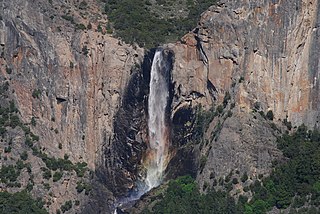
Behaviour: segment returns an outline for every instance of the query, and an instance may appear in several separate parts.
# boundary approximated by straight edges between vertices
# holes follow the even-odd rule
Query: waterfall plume
[[[151,69],[150,84],[150,89],[148,101],[148,123],[149,145],[145,162],[146,170],[146,174],[145,183],[147,187],[147,191],[157,186],[161,183],[163,176],[163,172],[165,171],[167,164],[168,151],[169,143],[169,131],[166,122],[166,111],[168,102],[169,94],[169,86],[168,79],[169,69],[168,63],[164,56],[164,52],[162,49],[158,49],[155,53],[153,60]]]

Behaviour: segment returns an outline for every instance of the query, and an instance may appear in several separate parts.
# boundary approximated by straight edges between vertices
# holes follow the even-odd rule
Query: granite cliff
[[[143,156],[148,142],[146,127],[149,74],[154,50],[147,52],[134,45],[128,45],[110,34],[110,29],[104,28],[108,23],[107,16],[100,11],[104,4],[94,1],[45,1],[39,0],[22,2],[15,0],[0,2],[0,54],[1,84],[7,88],[1,98],[1,107],[8,107],[10,99],[14,101],[21,124],[30,127],[32,133],[40,138],[33,145],[48,156],[69,160],[74,164],[83,162],[87,163],[87,170],[84,176],[79,178],[74,171],[63,172],[62,178],[57,181],[43,178],[44,168],[56,172],[48,166],[43,157],[24,145],[28,135],[21,126],[7,128],[8,132],[1,139],[2,166],[15,163],[25,150],[30,156],[25,162],[31,164],[32,171],[28,178],[26,168],[18,178],[21,187],[9,187],[2,182],[2,189],[12,192],[22,190],[33,180],[34,187],[30,194],[43,198],[50,213],[54,213],[69,200],[81,206],[73,206],[68,212],[100,213],[111,212],[115,198],[126,196],[135,186],[140,174]],[[276,149],[275,140],[278,135],[286,130],[290,120],[293,127],[305,124],[310,128],[318,128],[319,106],[318,30],[320,2],[299,0],[292,2],[285,0],[263,1],[223,0],[203,13],[197,26],[177,42],[162,45],[172,53],[171,94],[170,110],[172,131],[171,136],[173,157],[167,168],[167,178],[173,178],[179,175],[192,174],[204,190],[215,183],[218,178],[229,176],[240,177],[247,172],[252,182],[261,174],[265,175],[270,172],[272,161],[282,157],[281,152]],[[78,192],[79,183],[93,186],[92,191]],[[244,184],[239,184],[234,191],[234,196],[243,192]],[[273,111],[274,118],[266,120],[265,113]],[[205,123],[206,127],[199,130],[199,123]],[[4,152],[11,145],[12,151]]]

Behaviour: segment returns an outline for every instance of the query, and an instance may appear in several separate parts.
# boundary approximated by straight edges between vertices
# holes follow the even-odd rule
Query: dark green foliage
[[[31,120],[31,122],[30,122],[32,126],[36,126],[36,122],[35,117],[32,117]]]
[[[51,170],[50,170],[46,168],[42,168],[43,174],[43,178],[49,180],[52,176]]]
[[[26,151],[24,151],[20,156],[21,159],[25,161],[26,160],[28,159],[28,155]]]
[[[40,153],[39,155],[42,159],[48,168],[55,171],[58,169],[67,171],[71,171],[73,169],[73,165],[71,161],[69,160],[62,159],[60,158],[56,159],[55,157],[49,157],[45,154],[44,153]]]
[[[108,34],[112,34],[113,33],[113,29],[111,27],[110,23],[107,23],[106,28]]]
[[[79,9],[84,10],[87,8],[88,4],[87,2],[83,1],[79,4]]]
[[[234,184],[238,184],[239,183],[237,178],[233,178],[232,183]]]
[[[86,28],[86,26],[84,24],[80,23],[81,24],[77,24],[75,25],[76,29],[83,30],[87,29]]]
[[[297,213],[319,213],[316,207],[320,207],[320,131],[308,131],[305,126],[300,126],[294,134],[290,135],[284,135],[278,139],[278,147],[286,158],[286,162],[277,163],[269,177],[265,177],[261,175],[258,176],[260,180],[256,180],[250,187],[245,186],[243,191],[247,192],[251,190],[253,197],[248,203],[248,197],[240,196],[237,205],[234,200],[226,193],[232,189],[232,184],[237,184],[239,179],[233,178],[231,183],[232,171],[224,180],[220,178],[219,185],[224,187],[226,192],[215,192],[209,189],[208,194],[200,194],[196,185],[191,177],[183,177],[171,182],[163,199],[154,208],[153,213],[234,213],[257,214],[265,213],[275,207],[281,209],[285,209],[292,205],[291,213],[295,213],[294,209],[299,209]],[[244,173],[241,178],[242,183],[248,180],[248,173]],[[302,207],[307,203],[310,207]],[[207,184],[202,187],[208,189]]]
[[[292,129],[292,123],[286,119],[283,120],[284,126],[285,124],[289,131],[290,130]]]
[[[6,147],[5,146],[4,153],[10,153],[12,149],[12,147],[10,146]]]
[[[269,110],[266,115],[266,118],[270,120],[273,120],[274,118],[273,111],[271,110]]]
[[[244,77],[242,75],[239,79],[239,83],[242,83],[244,81]]]
[[[34,89],[32,93],[32,97],[35,98],[39,99],[41,94],[41,90],[39,89]]]
[[[83,162],[79,162],[74,166],[74,170],[76,171],[78,177],[83,177],[85,172],[86,172],[87,168],[87,163]]]
[[[86,56],[88,56],[86,55],[90,52],[89,51],[86,45],[84,46],[83,46],[82,50],[82,54]]]
[[[99,24],[97,27],[97,31],[101,33],[102,33],[103,30],[101,25]]]
[[[199,169],[200,167],[200,171],[201,173],[207,161],[207,157],[203,155],[202,155],[200,159],[200,165]]]
[[[18,116],[16,115],[12,115],[9,119],[8,127],[9,126],[12,128],[14,128],[20,125],[20,120]]]
[[[194,134],[194,141],[198,142],[203,139],[203,135],[206,131],[208,129],[209,125],[212,121],[216,115],[215,110],[214,112],[214,107],[212,107],[207,111],[203,110],[201,106],[197,108],[196,117],[193,130]]]
[[[31,138],[28,136],[26,136],[25,144],[29,147],[32,147],[33,146],[33,142]]]
[[[68,201],[67,201],[62,205],[60,209],[61,209],[62,213],[66,213],[65,212],[70,210],[72,207],[72,201],[70,200]]]
[[[223,112],[224,107],[222,105],[218,105],[217,109],[217,113],[220,114]]]
[[[281,209],[287,208],[293,201],[293,206],[297,207],[302,206],[305,202],[305,196],[312,194],[311,203],[312,203],[320,199],[320,185],[318,186],[320,175],[320,133],[317,131],[308,131],[304,125],[298,128],[297,132],[291,135],[286,134],[278,139],[278,148],[281,149],[284,155],[288,160],[284,163],[276,165],[270,177],[263,179],[262,184],[255,182],[253,186],[251,186],[251,190],[255,193],[254,198],[248,206],[255,210],[254,206],[258,206],[260,209],[264,208],[268,210],[275,206]],[[262,204],[261,200],[266,202]],[[297,195],[294,200],[292,198]]]
[[[237,213],[234,199],[224,192],[209,191],[208,194],[200,194],[197,186],[194,180],[189,176],[184,176],[169,182],[168,188],[162,201],[158,202],[153,208],[152,213],[217,213],[222,214],[229,213],[235,214]]]
[[[85,190],[85,194],[88,195],[92,189],[92,186],[91,185],[84,182],[82,182],[78,181],[77,184],[76,189],[78,193],[80,193]]]
[[[66,15],[62,15],[61,17],[66,20],[72,22],[70,23],[74,23],[74,20],[73,16]]]
[[[195,27],[201,13],[216,2],[216,0],[209,0],[187,1],[189,13],[187,17],[183,18],[163,17],[159,17],[150,11],[150,1],[146,4],[141,2],[140,0],[109,0],[105,6],[105,10],[114,27],[116,30],[116,34],[128,43],[132,43],[136,42],[138,45],[150,48],[170,41],[174,41],[178,39],[183,35]]]
[[[57,182],[58,181],[62,178],[63,174],[62,172],[58,171],[56,171],[53,175],[53,182]]]
[[[223,102],[223,107],[225,108],[226,107],[228,103],[231,98],[231,96],[229,92],[227,91],[225,94],[225,96]]]
[[[39,136],[35,135],[32,133],[30,133],[30,135],[32,139],[32,141],[39,141]]]
[[[241,177],[241,181],[244,182],[245,182],[249,179],[248,178],[247,172],[244,172],[243,176]]]
[[[265,120],[266,118],[266,116],[264,112],[263,111],[259,111],[259,113]]]
[[[12,68],[6,67],[6,72],[9,74],[13,73],[12,72]]]
[[[40,200],[35,200],[26,192],[28,191],[21,191],[23,192],[19,192],[12,194],[13,193],[4,192],[0,192],[0,213],[7,214],[20,214],[24,213],[29,214],[45,214],[49,213],[43,208],[44,203]]]
[[[2,168],[0,170],[0,178],[1,182],[5,183],[12,182],[16,182],[19,175],[20,175],[21,169],[19,169],[15,166],[13,165],[9,165],[7,166],[2,166]]]

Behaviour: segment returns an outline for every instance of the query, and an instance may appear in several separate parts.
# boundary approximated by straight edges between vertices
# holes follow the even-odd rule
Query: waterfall
[[[169,92],[168,77],[169,67],[166,60],[163,55],[163,50],[157,50],[154,56],[151,69],[150,85],[150,89],[148,103],[148,121],[149,147],[147,152],[146,165],[147,172],[146,174],[145,183],[148,189],[149,190],[157,186],[161,183],[164,171],[167,165],[166,161],[168,153],[169,139],[168,130],[166,124],[166,112],[167,104],[169,96]]]
[[[129,196],[121,199],[115,203],[115,207],[114,214],[117,214],[117,209],[121,210],[123,208],[130,207],[134,201],[138,200],[141,196],[153,188],[161,184],[164,172],[166,168],[168,160],[169,136],[169,132],[166,122],[166,112],[169,96],[169,73],[171,68],[168,64],[164,51],[162,49],[158,49],[155,53],[151,68],[150,77],[148,105],[148,125],[149,145],[143,163],[146,169],[146,173],[144,178],[136,183],[137,187],[135,192],[131,192]]]

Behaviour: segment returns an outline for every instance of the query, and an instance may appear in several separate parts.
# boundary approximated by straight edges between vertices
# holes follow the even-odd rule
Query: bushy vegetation
[[[196,116],[194,126],[193,132],[194,130],[194,135],[193,141],[198,142],[200,142],[203,137],[204,134],[209,127],[209,125],[212,121],[217,115],[217,111],[215,111],[214,107],[210,108],[208,111],[204,110],[201,106],[197,108],[195,116]]]
[[[80,181],[78,182],[77,183],[76,189],[78,193],[80,193],[84,191],[85,191],[85,195],[88,195],[92,189],[92,186],[90,184],[83,182]]]
[[[70,201],[66,201],[61,207],[61,210],[64,214],[67,210],[68,212],[72,207],[73,206],[72,201],[68,200]]]
[[[161,17],[150,10],[151,3],[147,0],[144,4],[141,0],[108,0],[105,6],[105,11],[113,24],[113,26],[116,30],[116,34],[128,43],[137,43],[138,45],[150,48],[169,41],[176,41],[183,35],[195,27],[199,18],[200,14],[210,6],[216,3],[216,0],[200,0],[196,1],[190,0],[186,0],[186,5],[189,12],[187,17]],[[169,4],[170,0],[162,1],[162,4]]]
[[[274,163],[273,170],[270,176],[266,177],[260,174],[253,184],[244,188],[245,192],[251,191],[253,195],[252,199],[248,203],[248,198],[244,196],[240,196],[237,204],[230,196],[228,192],[232,189],[232,185],[237,185],[240,181],[243,183],[247,181],[248,177],[247,173],[243,173],[240,180],[232,177],[232,172],[224,179],[219,179],[219,185],[224,186],[225,192],[221,191],[216,192],[205,183],[204,189],[210,188],[207,194],[200,194],[197,186],[194,180],[190,176],[185,176],[169,182],[168,188],[164,195],[163,199],[154,206],[152,213],[234,213],[257,214],[265,213],[275,207],[279,209],[287,209],[290,205],[290,213],[319,213],[320,199],[320,131],[308,131],[305,126],[300,126],[294,134],[285,134],[277,140],[278,147],[283,153],[285,159],[278,163]],[[145,209],[144,213],[150,213],[150,210]],[[218,185],[216,181],[214,185]]]
[[[307,131],[306,126],[300,126],[294,134],[290,135],[285,134],[285,135],[278,139],[278,148],[281,149],[284,155],[288,160],[284,163],[277,163],[270,177],[263,179],[262,183],[258,182],[251,188],[255,194],[253,199],[247,207],[248,213],[256,206],[263,207],[263,209],[268,210],[275,206],[280,209],[286,208],[294,202],[294,197],[301,204],[308,202],[312,205],[320,206],[320,180],[320,133],[317,131]],[[310,201],[306,199],[311,195]]]
[[[174,180],[170,181],[164,197],[160,202],[155,205],[152,211],[146,210],[142,213],[217,213],[221,214],[228,213],[236,213],[236,207],[235,200],[225,192],[219,191],[209,191],[208,194],[200,194],[196,183],[192,177],[188,176],[184,176]]]
[[[43,208],[44,203],[40,200],[34,200],[26,191],[22,191],[20,192],[14,193],[14,194],[6,192],[0,192],[0,213],[9,214],[18,214],[22,213],[35,214],[45,214],[49,213]]]

